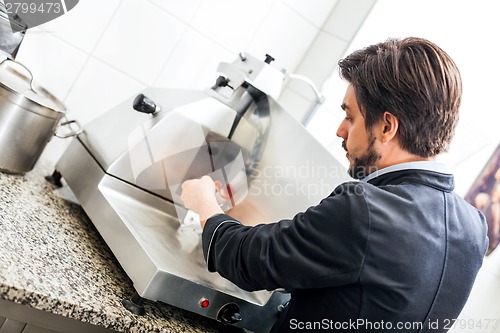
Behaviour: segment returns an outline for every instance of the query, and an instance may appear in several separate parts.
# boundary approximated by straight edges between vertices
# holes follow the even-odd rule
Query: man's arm
[[[252,290],[284,288],[288,290],[300,288],[315,288],[339,285],[355,282],[358,277],[366,251],[370,220],[363,196],[356,198],[345,194],[337,195],[333,194],[318,205],[310,208],[306,212],[297,214],[293,219],[250,227],[242,225],[232,217],[224,214],[219,214],[207,219],[203,233],[203,249],[209,269],[217,272],[243,289]]]

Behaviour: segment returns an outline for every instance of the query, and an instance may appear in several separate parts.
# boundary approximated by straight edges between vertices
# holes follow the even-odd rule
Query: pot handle
[[[73,137],[77,136],[83,132],[83,129],[77,120],[69,120],[59,124],[58,128],[65,126],[68,126],[71,130],[70,132],[62,134],[56,130],[53,135],[59,138],[66,138]],[[70,124],[75,124],[78,128],[74,129],[70,126]]]
[[[33,92],[37,93],[37,92],[34,87],[34,77],[32,73],[26,66],[21,63],[17,61],[12,60],[8,58],[6,58],[0,62],[0,66],[4,65],[8,60],[9,61],[18,65],[25,69],[29,74],[30,76],[30,88]]]

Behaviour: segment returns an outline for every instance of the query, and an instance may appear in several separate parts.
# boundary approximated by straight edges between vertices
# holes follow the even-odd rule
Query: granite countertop
[[[131,282],[81,207],[62,199],[55,194],[53,185],[47,182],[44,177],[52,173],[53,167],[50,163],[40,160],[33,170],[24,175],[16,175],[0,173],[0,229],[2,236],[0,240],[0,298],[10,301],[121,332],[241,332],[233,327],[224,326],[213,320],[158,302],[146,301],[145,306],[147,312],[146,316],[136,316],[121,306],[121,301],[132,296],[135,291]]]

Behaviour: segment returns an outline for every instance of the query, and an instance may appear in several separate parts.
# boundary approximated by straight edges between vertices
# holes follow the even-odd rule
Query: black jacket
[[[365,182],[350,182],[339,185],[332,194],[313,207],[289,220],[252,227],[243,226],[229,216],[221,214],[208,220],[203,233],[203,247],[209,270],[216,271],[245,290],[251,290],[284,288],[292,293],[290,302],[271,332],[305,331],[400,332],[446,332],[465,305],[488,244],[486,223],[482,214],[453,192],[454,180],[452,175],[425,170],[405,170],[387,173]]]

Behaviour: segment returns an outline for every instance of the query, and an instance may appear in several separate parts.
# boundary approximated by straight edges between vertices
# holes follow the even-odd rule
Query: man
[[[459,71],[450,57],[436,45],[424,39],[408,38],[400,40],[389,40],[355,52],[339,62],[341,76],[350,82],[341,108],[347,113],[337,131],[347,152],[350,176],[362,180],[340,184],[333,193],[318,204],[288,220],[251,227],[245,226],[221,211],[214,196],[215,184],[208,176],[183,183],[182,199],[186,207],[199,213],[203,223],[203,249],[209,268],[247,290],[284,288],[291,292],[291,300],[274,326],[272,332],[336,330],[361,332],[380,331],[403,332],[445,332],[450,328],[466,302],[488,244],[485,219],[478,211],[453,192],[454,178],[443,166],[433,161],[438,154],[446,150],[452,138],[457,121],[462,89]]]

